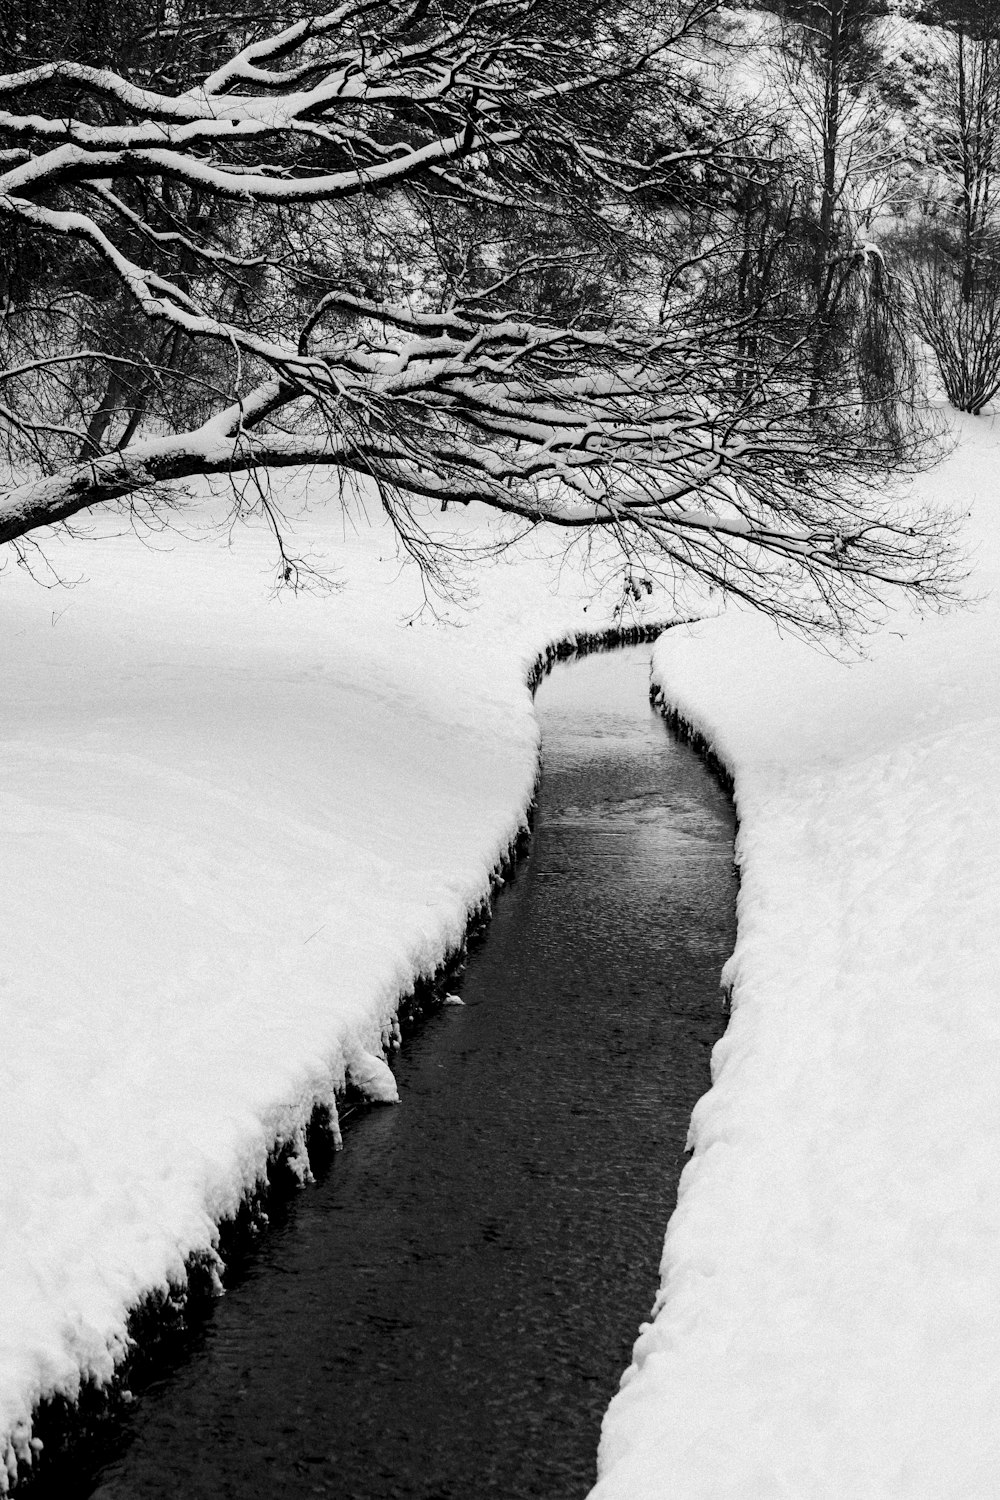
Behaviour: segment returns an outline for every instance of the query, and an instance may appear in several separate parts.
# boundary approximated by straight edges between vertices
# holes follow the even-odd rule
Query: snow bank
[[[335,597],[271,597],[266,538],[242,534],[233,550],[215,538],[110,536],[50,543],[48,556],[78,587],[47,592],[12,568],[0,580],[3,693],[0,721],[0,839],[3,845],[0,1098],[0,1491],[30,1454],[30,1414],[40,1398],[108,1378],[126,1348],[128,1312],[149,1294],[183,1282],[185,1262],[216,1244],[217,1228],[262,1177],[269,1152],[286,1142],[293,1170],[308,1175],[301,1127],[348,1079],[376,1100],[395,1098],[395,1082],[382,1057],[400,998],[462,942],[468,913],[489,896],[490,876],[519,832],[536,776],[537,731],[525,678],[548,640],[608,619],[584,604],[592,581],[518,550],[490,567],[477,608],[409,621],[423,594],[383,527],[349,530],[337,507],[309,518],[346,580]]]
[[[977,1500],[1000,1494],[1000,920],[1000,604],[994,591],[1000,571],[1000,425],[966,420],[959,449],[923,485],[974,514],[970,529],[979,550],[973,586],[987,596],[977,610],[934,620],[899,619],[865,662],[846,665],[777,635],[766,622],[735,614],[662,637],[653,670],[663,693],[733,773],[740,822],[739,942],[728,967],[733,1017],[713,1056],[713,1087],[696,1109],[691,1130],[693,1152],[666,1237],[658,1305],[605,1421],[595,1500],[842,1500],[847,1497]]]

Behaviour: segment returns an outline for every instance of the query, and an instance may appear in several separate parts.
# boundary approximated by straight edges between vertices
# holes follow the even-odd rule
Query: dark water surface
[[[558,667],[537,694],[544,735],[544,774],[532,852],[496,905],[494,921],[459,985],[465,1007],[445,1007],[409,1037],[395,1065],[403,1103],[359,1115],[325,1180],[297,1196],[257,1247],[201,1332],[188,1360],[138,1401],[122,1453],[87,1490],[101,1500],[287,1500],[326,1495],[342,1500],[521,1500],[581,1500],[593,1482],[600,1422],[655,1293],[663,1229],[673,1205],[691,1107],[708,1084],[708,1051],[722,1029],[717,976],[734,938],[731,809],[692,752],[677,743],[647,702],[649,647],[583,658]]]

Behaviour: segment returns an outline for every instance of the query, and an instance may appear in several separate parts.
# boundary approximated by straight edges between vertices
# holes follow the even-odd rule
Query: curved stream
[[[120,1455],[78,1491],[99,1500],[287,1500],[326,1495],[342,1500],[521,1500],[581,1500],[592,1483],[600,1422],[655,1293],[663,1229],[673,1205],[691,1108],[708,1084],[708,1055],[723,1026],[717,977],[734,939],[733,820],[728,800],[691,751],[673,739],[647,698],[648,646],[561,664],[539,689],[545,769],[532,851],[500,899],[485,942],[474,952],[460,986],[465,1005],[444,1007],[409,1037],[395,1065],[403,1104],[361,1113],[329,1172],[281,1212],[201,1331],[186,1361],[137,1401]]]

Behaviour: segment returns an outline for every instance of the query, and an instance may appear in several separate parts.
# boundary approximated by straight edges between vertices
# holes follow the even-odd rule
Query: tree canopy
[[[52,28],[62,53],[48,56],[33,7],[0,16],[0,273],[0,416],[9,473],[0,490],[0,542],[12,543],[97,505],[153,497],[167,480],[321,463],[374,487],[412,545],[415,502],[480,502],[535,523],[612,532],[627,558],[649,554],[808,628],[845,626],[890,583],[934,601],[951,586],[943,518],[906,509],[882,490],[888,469],[914,463],[920,434],[899,415],[906,393],[897,379],[873,383],[847,358],[816,387],[816,299],[801,271],[809,225],[793,146],[772,124],[712,97],[701,40],[716,0],[647,7],[642,0],[348,0],[325,14],[238,15],[201,3],[130,9],[134,24]],[[881,265],[860,246],[837,261],[877,323]]]

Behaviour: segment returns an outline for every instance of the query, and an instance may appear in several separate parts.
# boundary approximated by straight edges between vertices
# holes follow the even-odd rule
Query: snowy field
[[[48,557],[77,587],[47,591],[12,567],[0,579],[3,703],[0,731],[0,840],[3,850],[2,1049],[0,1053],[0,1489],[29,1454],[28,1414],[42,1394],[75,1391],[81,1374],[107,1376],[124,1342],[127,1311],[149,1290],[180,1280],[186,1256],[211,1247],[216,1227],[259,1177],[274,1142],[289,1140],[346,1075],[377,1099],[395,1094],[383,1053],[399,998],[462,940],[467,915],[489,892],[490,875],[521,827],[536,773],[537,733],[525,676],[549,641],[609,623],[611,606],[584,605],[593,580],[516,552],[488,569],[478,606],[409,620],[424,598],[414,568],[402,568],[385,528],[344,527],[336,505],[309,518],[345,583],[333,597],[271,596],[272,553],[261,530],[224,540],[126,535],[49,544]]]
[[[636,1346],[634,1364],[605,1421],[596,1500],[889,1500],[987,1500],[1000,1494],[1000,600],[1000,421],[964,419],[961,446],[923,485],[969,512],[979,609],[941,619],[899,619],[867,661],[847,668],[740,616],[672,631],[657,644],[653,669],[667,699],[707,738],[735,777],[741,875],[738,946],[730,963],[733,1017],[713,1056],[714,1087],[696,1109],[679,1206],[667,1234],[657,1315]]]
[[[47,592],[13,569],[0,579],[4,692],[0,732],[4,950],[0,1066],[0,1423],[0,1484],[29,1453],[28,1415],[41,1394],[107,1375],[122,1348],[128,1307],[180,1274],[261,1173],[270,1146],[288,1140],[347,1074],[377,1098],[394,1087],[381,1058],[398,998],[453,947],[521,822],[535,772],[537,734],[524,677],[548,640],[607,625],[611,603],[583,605],[593,581],[519,551],[488,570],[477,606],[407,623],[422,594],[383,531],[343,531],[333,510],[322,524],[346,583],[334,597],[270,597],[265,538],[106,537],[53,544],[50,557],[79,586]],[[595,1500],[976,1499],[1000,1495],[1000,1016],[997,1011],[1000,784],[1000,605],[990,596],[975,611],[927,621],[900,616],[866,661],[845,667],[741,612],[669,633],[656,649],[655,669],[667,696],[711,741],[736,778],[742,883],[731,1024],[715,1055],[715,1086],[696,1111],[693,1156],[667,1237],[662,1304],[606,1421]],[[987,596],[1000,569],[1000,428],[968,420],[960,448],[924,484],[973,512],[977,588]]]

